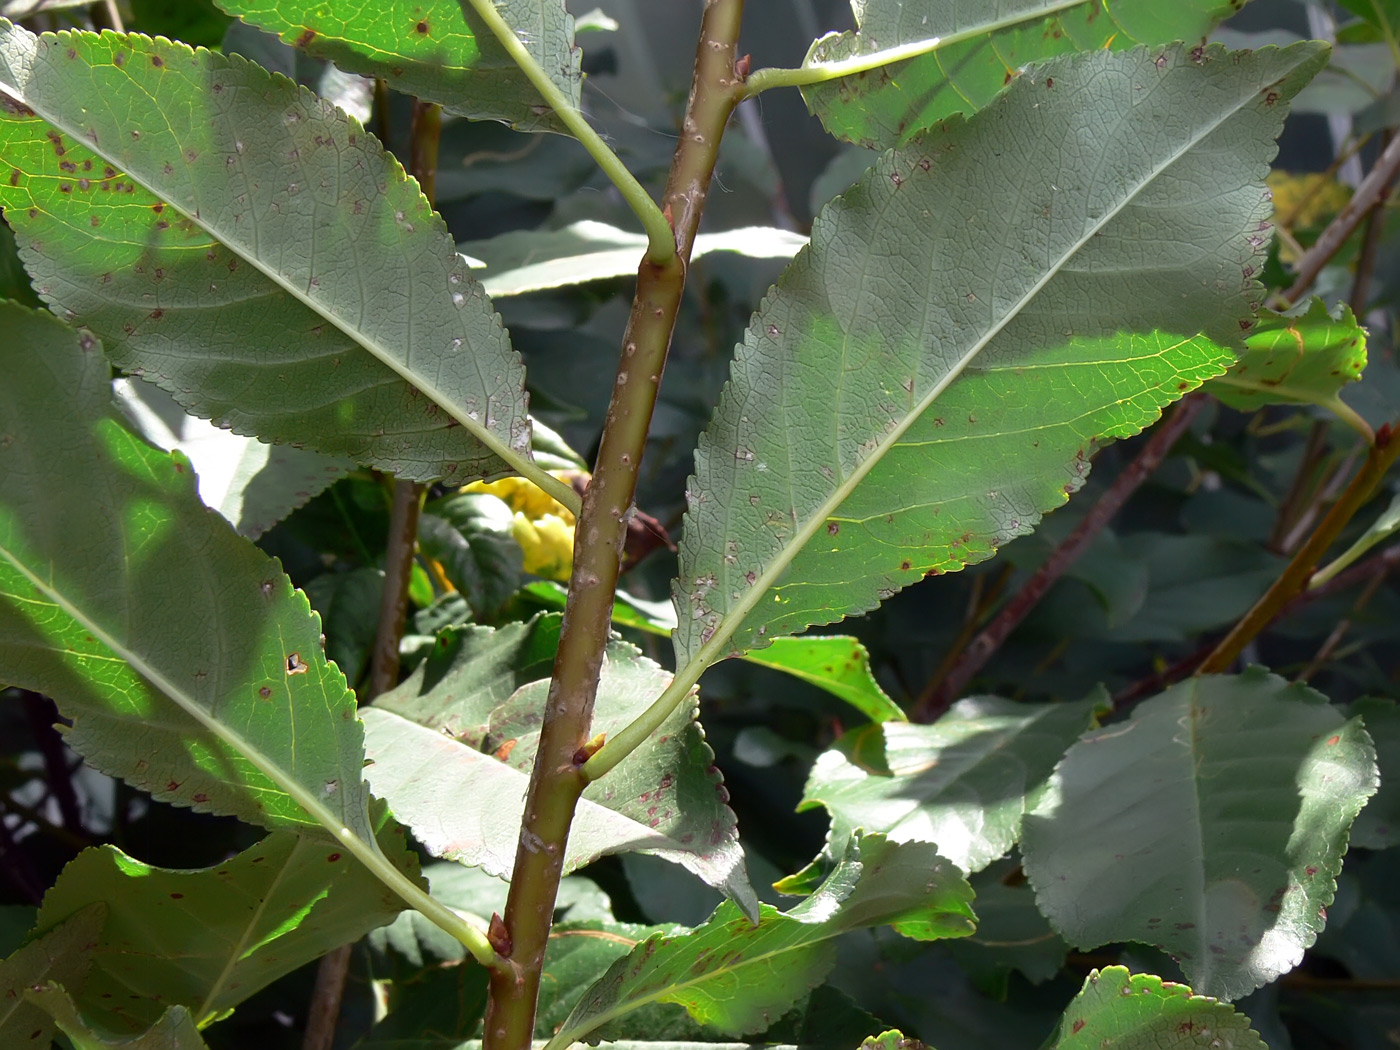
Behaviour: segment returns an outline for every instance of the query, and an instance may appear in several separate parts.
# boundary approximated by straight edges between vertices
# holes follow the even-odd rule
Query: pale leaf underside
[[[1376,753],[1358,718],[1349,721],[1319,694],[1254,668],[1242,675],[1191,679],[1140,705],[1130,721],[1088,734],[1065,753],[1038,808],[1026,818],[1021,852],[1041,910],[1070,943],[1086,949],[1108,942],[1137,941],[1157,945],[1177,959],[1196,991],[1232,1000],[1296,967],[1325,922],[1353,819],[1377,786]]]
[[[426,674],[437,684],[423,692],[401,688],[364,712],[370,763],[366,774],[376,791],[434,855],[473,865],[507,879],[513,870],[528,780],[534,759],[549,680],[546,676],[520,686],[480,723],[491,694],[504,683],[513,645],[519,660],[531,660],[530,631],[515,627],[502,630],[499,639],[480,628],[468,633],[453,659],[467,674],[429,667]],[[651,737],[609,775],[586,788],[571,829],[564,864],[566,873],[607,854],[630,851],[655,854],[685,867],[738,902],[747,914],[756,914],[757,901],[748,882],[729,798],[697,718],[699,705],[693,697],[677,707]],[[613,642],[604,665],[593,731],[613,735],[642,712],[670,681],[670,675],[625,643]]]
[[[0,667],[9,683],[48,693],[73,723],[66,740],[92,764],[167,802],[271,827],[316,824],[369,841],[362,780],[362,731],[343,674],[321,652],[319,620],[277,565],[201,504],[187,460],[151,448],[119,423],[111,409],[109,365],[91,335],[73,333],[50,316],[0,304],[0,359],[0,609]]]
[[[68,33],[40,38],[0,21],[0,88],[40,115],[10,107],[0,112],[0,198],[38,292],[62,315],[99,333],[118,367],[156,381],[192,412],[265,440],[301,444],[419,480],[463,481],[485,473],[530,472],[530,431],[520,362],[485,294],[458,256],[446,229],[398,163],[354,121],[302,88],[243,60],[133,35]]]
[[[934,129],[906,150],[887,154],[856,187],[823,211],[805,248],[761,306],[738,350],[730,381],[695,457],[676,589],[678,666],[701,666],[774,637],[865,610],[920,577],[984,559],[1079,487],[1096,444],[1149,426],[1164,405],[1225,368],[1233,355],[1221,345],[1248,329],[1269,229],[1263,179],[1288,98],[1324,60],[1319,46],[1238,55],[1173,48],[1075,56],[1024,77],[978,117]]]

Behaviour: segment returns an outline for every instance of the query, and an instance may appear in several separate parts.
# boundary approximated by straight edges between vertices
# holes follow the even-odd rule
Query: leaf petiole
[[[460,5],[475,12],[485,23],[532,84],[617,188],[642,223],[648,238],[647,258],[658,265],[676,255],[675,235],[670,224],[652,198],[571,101],[550,78],[498,11],[493,0],[459,0]]]
[[[951,45],[1026,23],[1030,18],[1025,12],[983,23],[940,37],[932,37],[833,62],[819,63],[793,68],[763,68],[749,75],[742,96],[748,98],[774,87],[803,87],[869,71],[917,57]],[[1036,10],[1033,17],[1042,19],[1085,4],[1087,0],[1062,0]]]

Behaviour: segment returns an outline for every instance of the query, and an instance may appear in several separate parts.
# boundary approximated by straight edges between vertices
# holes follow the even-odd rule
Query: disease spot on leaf
[[[267,686],[261,686],[258,692],[261,699],[267,699],[271,697],[272,690]]]
[[[415,32],[421,35],[428,35],[430,28],[428,20],[424,19],[417,22],[415,26]]]
[[[827,531],[830,536],[835,536],[840,532],[840,527],[838,523],[833,521],[828,523],[827,527]]]
[[[164,66],[163,59],[157,55],[153,55],[151,58],[151,63],[153,67],[160,68]]]
[[[341,858],[342,854],[338,852],[334,852],[327,855],[327,861],[331,863],[337,863]]]
[[[163,309],[157,308],[148,315],[151,320],[160,320],[163,316]]]
[[[297,38],[294,45],[302,49],[308,47],[316,37],[317,32],[310,28],[306,28]]]
[[[1075,1019],[1072,1025],[1072,1032],[1077,1033],[1085,1027],[1086,1023],[1084,1019]]]
[[[309,666],[303,661],[298,652],[293,652],[287,657],[286,666],[287,675],[293,675],[304,674],[309,670]]]
[[[170,899],[175,900],[179,900],[184,898],[184,894],[177,892],[171,892],[169,895]]]

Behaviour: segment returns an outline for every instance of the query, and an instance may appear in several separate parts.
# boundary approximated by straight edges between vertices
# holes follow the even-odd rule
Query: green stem
[[[549,76],[500,14],[492,0],[458,0],[464,9],[471,9],[483,21],[550,107],[618,189],[641,222],[648,237],[648,260],[660,264],[676,255],[676,244],[671,225],[651,197],[597,132],[588,123],[581,112]]]
[[[735,69],[735,52],[744,0],[708,0],[703,17],[691,93],[663,201],[674,225],[673,251],[665,259],[643,258],[597,459],[577,525],[575,555],[559,645],[526,800],[525,811],[503,924],[493,924],[493,938],[512,968],[491,973],[483,1050],[523,1050],[530,1045],[545,951],[573,814],[587,780],[583,768],[592,748],[589,738],[623,549],[641,463],[666,357],[679,310],[689,259],[725,127],[742,90],[742,77]]]
[[[1022,14],[1009,16],[940,37],[933,37],[834,62],[806,65],[796,68],[766,68],[756,71],[748,77],[743,97],[751,97],[774,87],[803,87],[865,72],[920,56],[954,44],[988,35],[1002,29],[1018,26],[1033,20],[1040,20],[1072,8],[1084,6],[1089,0],[1060,0],[1060,2],[1038,9],[1033,16]]]
[[[1278,579],[1197,669],[1197,674],[1222,673],[1230,667],[1247,645],[1273,621],[1286,603],[1304,590],[1321,559],[1337,537],[1371,496],[1400,451],[1400,437],[1393,437],[1391,427],[1388,423],[1378,430],[1365,462],[1315,531],[1299,549]]]
[[[1327,397],[1311,394],[1303,389],[1284,391],[1289,395],[1304,403],[1312,404],[1330,411],[1342,422],[1358,433],[1368,444],[1374,441],[1374,432],[1370,425],[1352,408],[1336,396]],[[1264,393],[1278,395],[1280,386],[1240,378],[1226,374],[1214,380],[1217,384],[1244,391]]]

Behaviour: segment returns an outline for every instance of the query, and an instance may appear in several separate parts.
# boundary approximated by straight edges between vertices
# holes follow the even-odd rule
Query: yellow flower
[[[531,482],[520,477],[509,477],[490,482],[472,482],[461,491],[486,493],[498,497],[515,512],[512,534],[524,554],[523,567],[529,573],[552,579],[567,580],[571,571],[576,518],[569,510]]]
[[[574,540],[574,526],[551,513],[532,520],[522,512],[516,512],[511,534],[520,546],[524,555],[523,566],[526,571],[544,577],[559,580],[567,580],[571,572]]]
[[[512,510],[523,514],[532,521],[553,514],[571,527],[575,522],[573,514],[565,507],[527,479],[519,477],[508,477],[489,482],[478,481],[469,484],[463,488],[463,492],[479,492],[493,495],[505,502]]]

